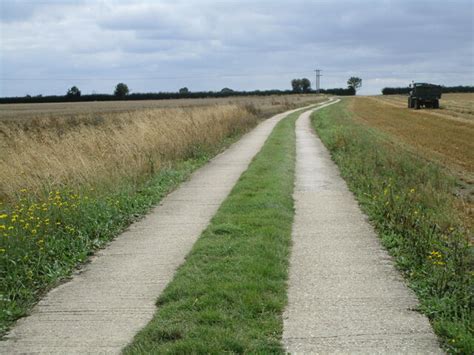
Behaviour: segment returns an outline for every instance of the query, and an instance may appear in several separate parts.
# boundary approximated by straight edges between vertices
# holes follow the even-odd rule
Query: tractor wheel
[[[408,108],[412,108],[411,97],[408,97]]]
[[[414,104],[413,102],[414,107],[416,110],[420,109],[420,103],[418,99],[414,99]]]
[[[433,108],[438,109],[439,109],[439,100],[435,100],[433,104]]]

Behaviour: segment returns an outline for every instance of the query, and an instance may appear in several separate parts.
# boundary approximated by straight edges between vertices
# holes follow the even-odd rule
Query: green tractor
[[[431,84],[425,83],[415,83],[412,85],[410,85],[411,90],[409,94],[408,101],[408,108],[420,109],[421,107],[439,109],[439,100],[442,94],[442,87],[438,85]]]

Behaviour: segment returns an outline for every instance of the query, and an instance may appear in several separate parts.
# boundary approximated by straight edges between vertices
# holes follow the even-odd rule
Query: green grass
[[[429,317],[446,350],[452,353],[474,354],[472,278],[473,257],[467,241],[469,232],[463,223],[461,215],[457,210],[454,193],[457,181],[440,167],[419,157],[389,136],[354,121],[344,102],[321,110],[312,115],[312,123],[324,143],[331,153],[343,176],[364,210],[375,226],[384,244],[395,258],[398,265],[419,297],[422,312]]]
[[[189,177],[191,173],[241,136],[245,132],[236,132],[215,146],[195,147],[186,160],[178,161],[148,177],[143,177],[142,183],[126,182],[119,186],[73,191],[63,188],[46,193],[44,198],[33,197],[26,191],[22,191],[18,197],[18,203],[11,205],[0,205],[0,334],[6,331],[13,321],[26,314],[45,292],[70,274],[80,263],[84,262],[99,248],[103,247],[130,224],[145,214],[174,188]]]
[[[295,148],[294,123],[299,113],[294,113],[278,124],[260,152],[243,175],[199,239],[171,282],[157,301],[158,309],[152,321],[140,332],[125,350],[125,354],[172,353],[278,353],[283,351],[280,344],[282,332],[282,313],[287,300],[286,285],[292,221],[294,212],[292,196],[294,180]]]

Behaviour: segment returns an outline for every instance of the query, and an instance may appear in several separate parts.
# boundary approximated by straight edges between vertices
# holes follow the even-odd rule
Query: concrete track
[[[417,301],[412,291],[407,288],[357,203],[341,177],[327,150],[313,132],[310,123],[309,110],[301,115],[297,122],[297,157],[295,190],[294,195],[296,211],[292,234],[293,245],[290,263],[289,290],[289,303],[284,315],[284,330],[283,339],[286,350],[292,353],[412,353],[442,353],[427,318],[416,311]]]
[[[183,261],[197,239],[241,175],[247,168],[251,160],[259,151],[276,124],[293,110],[275,116],[265,121],[235,144],[192,175],[191,179],[165,198],[148,216],[118,237],[106,248],[98,252],[86,266],[69,281],[48,293],[33,310],[30,316],[20,320],[0,344],[0,354],[31,353],[55,353],[59,354],[88,353],[119,353],[138,331],[150,321],[156,309],[155,300],[172,278],[177,268]]]

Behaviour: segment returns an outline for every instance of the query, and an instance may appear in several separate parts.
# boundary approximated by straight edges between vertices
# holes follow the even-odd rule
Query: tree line
[[[442,93],[470,93],[474,92],[474,86],[442,86]],[[411,91],[411,87],[386,87],[382,89],[382,94],[384,95],[388,95],[407,94]]]
[[[311,82],[307,78],[293,79],[291,82],[292,90],[268,90],[236,91],[227,87],[219,91],[200,91],[192,92],[186,87],[181,88],[176,92],[140,93],[130,93],[128,86],[124,83],[117,83],[113,94],[91,94],[83,95],[81,91],[76,85],[67,90],[66,95],[50,95],[46,96],[40,95],[35,96],[27,95],[23,97],[6,97],[0,98],[0,104],[11,103],[41,103],[64,102],[111,101],[119,99],[136,100],[157,100],[174,99],[197,98],[215,98],[237,96],[256,96],[283,95],[305,93],[316,93],[311,88]],[[360,87],[362,82],[361,78],[351,77],[348,81],[348,88],[319,89],[319,93],[326,94],[344,96],[356,95],[356,89]]]
[[[36,96],[12,97],[6,97],[0,98],[0,104],[13,103],[41,103],[64,102],[78,102],[101,101],[112,101],[120,99],[131,100],[155,100],[178,99],[201,98],[217,98],[239,96],[258,96],[281,95],[296,94],[291,90],[265,90],[243,91],[236,91],[228,88],[224,88],[220,91],[196,91],[182,90],[175,92],[141,93],[130,93],[122,96],[111,94],[86,94],[88,95],[78,94],[76,90],[71,91],[70,95],[52,95],[44,96],[40,95]]]
[[[350,77],[347,82],[347,88],[320,89],[319,88],[319,93],[334,95],[343,96],[348,96],[355,95],[358,88],[362,87],[362,79],[358,77]],[[311,89],[311,83],[309,79],[305,78],[295,79],[291,80],[292,91],[295,93],[303,93],[316,92]]]

